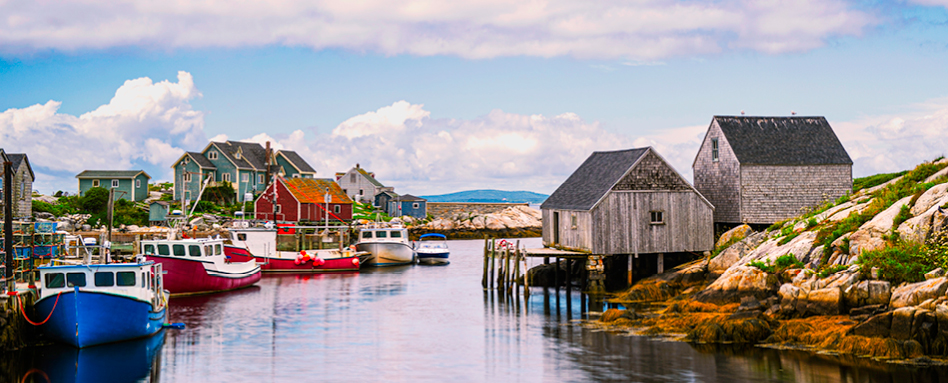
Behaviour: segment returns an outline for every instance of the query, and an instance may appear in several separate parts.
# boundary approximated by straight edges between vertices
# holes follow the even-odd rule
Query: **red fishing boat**
[[[141,242],[141,254],[148,260],[160,263],[165,271],[164,280],[165,287],[173,296],[208,293],[232,290],[250,286],[261,279],[261,267],[251,259],[228,259],[222,238],[215,239],[146,240]]]
[[[275,228],[230,228],[232,245],[224,245],[225,254],[233,261],[246,261],[255,260],[264,272],[351,272],[358,271],[364,259],[371,255],[365,252],[358,252],[348,247],[344,247],[346,232],[346,227],[332,229],[323,227],[286,225],[282,224]]]

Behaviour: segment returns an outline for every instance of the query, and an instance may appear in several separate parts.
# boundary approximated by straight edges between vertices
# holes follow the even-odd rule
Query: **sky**
[[[261,1],[0,1],[0,147],[10,153],[27,153],[36,177],[34,188],[46,194],[77,191],[75,175],[84,170],[143,169],[157,182],[173,179],[171,165],[186,151],[200,151],[212,140],[255,141],[298,152],[317,170],[317,177],[330,177],[359,163],[401,194],[428,195],[475,189],[525,190],[550,194],[593,152],[652,146],[690,182],[694,157],[713,115],[825,116],[854,161],[854,177],[906,169],[948,153],[948,0],[868,1],[818,0],[754,1],[563,1],[559,0]]]

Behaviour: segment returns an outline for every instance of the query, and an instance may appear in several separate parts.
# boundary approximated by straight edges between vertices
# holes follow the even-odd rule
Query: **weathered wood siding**
[[[731,147],[716,121],[712,121],[710,126],[693,164],[694,186],[714,207],[714,221],[736,223],[741,222],[741,204],[740,195],[741,178],[740,165]],[[719,141],[719,161],[712,161],[712,141],[715,137]]]
[[[590,212],[584,211],[566,210],[542,209],[543,240],[544,246],[558,246],[570,249],[589,251],[592,249],[592,224]],[[559,212],[559,242],[554,243],[553,212]],[[576,226],[572,225],[572,217],[576,216]]]
[[[300,220],[301,209],[300,204],[293,196],[284,183],[280,182],[274,182],[255,200],[255,219],[260,220],[269,220],[295,222]],[[272,189],[277,186],[277,203],[280,208],[280,213],[273,214],[273,205],[269,199],[272,198]]]
[[[851,165],[773,166],[746,166],[741,167],[741,203],[742,221],[752,223],[769,224],[800,215],[806,209],[814,207],[828,200],[833,200],[851,191],[852,181]]]
[[[696,192],[690,191],[611,191],[603,201],[592,210],[591,218],[594,223],[592,234],[593,242],[590,250],[596,254],[662,253],[681,252],[698,252],[711,250],[713,246],[713,210]],[[662,211],[664,216],[664,224],[650,224],[650,211]]]

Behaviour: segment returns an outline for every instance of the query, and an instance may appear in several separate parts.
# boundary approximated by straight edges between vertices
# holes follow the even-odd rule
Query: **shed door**
[[[552,226],[553,232],[553,244],[559,244],[559,226],[560,228],[559,221],[560,223],[559,217],[559,213],[554,211],[553,216],[553,222]]]

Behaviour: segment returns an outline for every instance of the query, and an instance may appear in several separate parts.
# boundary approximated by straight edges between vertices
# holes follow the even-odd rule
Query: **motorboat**
[[[140,253],[147,259],[161,264],[165,273],[164,280],[166,289],[174,296],[219,292],[232,290],[250,286],[261,280],[261,268],[253,259],[245,260],[228,259],[224,252],[224,243],[222,238],[208,239],[146,240],[140,242]]]
[[[419,236],[419,241],[414,243],[414,248],[418,264],[425,265],[443,265],[448,264],[449,250],[447,244],[445,235],[436,233],[430,233]]]
[[[51,339],[80,348],[152,336],[160,331],[165,321],[168,295],[163,288],[162,264],[151,261],[131,263],[89,264],[71,264],[39,267],[40,281],[38,298],[34,305],[36,316],[43,319],[39,320],[40,330]]]
[[[308,226],[281,224],[274,227],[237,227],[230,229],[232,244],[223,246],[225,253],[234,262],[255,260],[264,272],[349,272],[358,271],[364,260],[370,255],[345,246],[348,227]]]
[[[372,255],[365,261],[364,266],[390,266],[410,264],[414,262],[415,253],[409,241],[407,228],[400,225],[388,225],[371,224],[359,227],[359,234],[358,241],[355,245],[356,250],[368,252]]]

